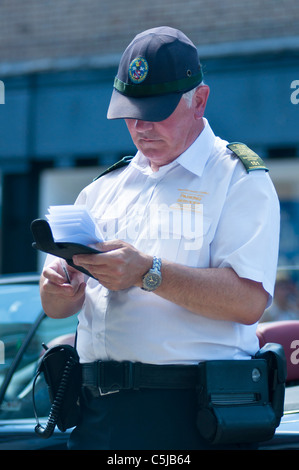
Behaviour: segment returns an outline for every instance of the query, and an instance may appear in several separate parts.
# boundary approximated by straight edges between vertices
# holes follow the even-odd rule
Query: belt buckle
[[[128,361],[121,362],[113,361],[98,361],[98,384],[97,384],[100,395],[103,396],[113,394],[118,392],[123,389],[129,389],[133,387],[133,364]]]

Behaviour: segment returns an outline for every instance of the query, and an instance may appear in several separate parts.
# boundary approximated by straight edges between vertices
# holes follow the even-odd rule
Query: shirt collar
[[[204,168],[214,146],[215,140],[215,136],[207,120],[204,117],[204,122],[205,126],[203,130],[197,138],[191,145],[188,149],[179,156],[176,161],[182,166],[186,169],[192,172],[198,176],[202,175]]]
[[[160,168],[159,172],[153,173],[150,167],[148,159],[139,151],[137,153],[131,163],[136,168],[142,172],[150,175],[152,174],[157,176],[161,173],[169,169],[169,167],[174,165],[179,164],[187,170],[192,172],[198,176],[202,175],[205,165],[212,150],[215,142],[215,136],[206,118],[204,118],[205,127],[197,138],[186,151],[181,154],[177,159],[164,167]]]

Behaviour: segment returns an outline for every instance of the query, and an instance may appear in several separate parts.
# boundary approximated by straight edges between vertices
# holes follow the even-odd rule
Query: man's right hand
[[[63,259],[57,258],[50,264],[45,267],[42,273],[40,281],[40,290],[42,303],[45,313],[49,316],[55,318],[63,318],[74,314],[78,312],[82,306],[84,299],[86,285],[84,281],[84,274],[73,268],[65,263]],[[63,267],[68,271],[69,281],[63,268]]]

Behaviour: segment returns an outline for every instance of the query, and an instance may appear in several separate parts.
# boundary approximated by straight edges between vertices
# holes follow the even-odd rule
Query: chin
[[[163,163],[163,162],[165,159],[165,155],[161,155],[157,153],[153,152],[149,152],[143,151],[145,152],[141,152],[152,162],[158,164]]]
[[[140,149],[144,156],[145,156],[150,159],[156,159],[158,160],[163,159],[163,152],[155,150],[156,149],[144,148],[140,148]]]

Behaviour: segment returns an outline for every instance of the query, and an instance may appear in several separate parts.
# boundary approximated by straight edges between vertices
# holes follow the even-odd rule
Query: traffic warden
[[[93,182],[79,194],[76,204],[86,204],[105,240],[95,246],[103,253],[74,256],[74,263],[87,269],[92,276],[88,277],[68,266],[71,283],[66,282],[60,260],[48,257],[41,278],[41,296],[46,315],[62,319],[80,311],[77,333],[77,348],[82,366],[83,387],[80,422],[71,435],[69,447],[75,449],[199,449],[211,447],[199,434],[196,423],[197,399],[193,373],[198,363],[215,359],[249,360],[257,351],[256,323],[272,300],[278,253],[279,225],[279,208],[278,199],[268,172],[260,158],[244,144],[227,142],[216,136],[204,115],[210,89],[204,82],[196,47],[181,31],[168,27],[157,27],[138,34],[122,54],[108,111],[108,119],[124,119],[137,151],[134,157],[125,159]]]

